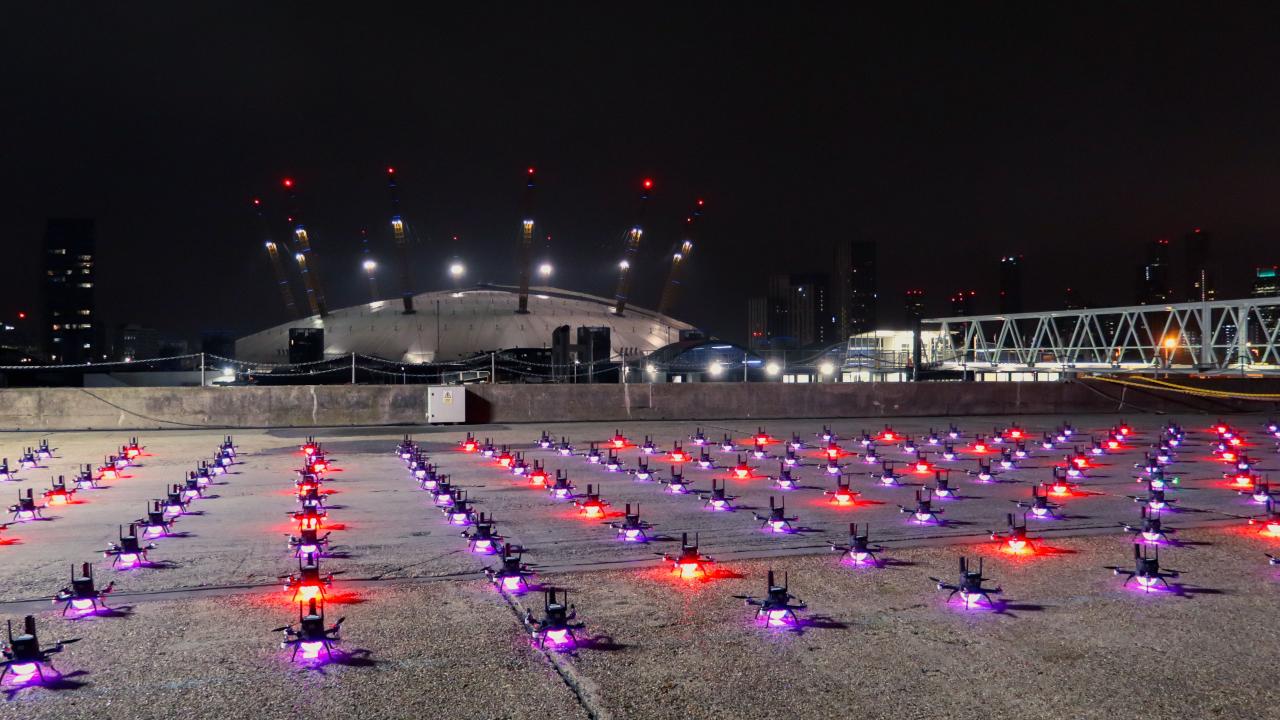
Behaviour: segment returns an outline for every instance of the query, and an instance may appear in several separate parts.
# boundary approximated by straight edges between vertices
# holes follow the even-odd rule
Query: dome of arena
[[[517,314],[518,288],[489,285],[460,290],[421,293],[414,296],[415,314],[405,315],[399,298],[361,304],[330,311],[326,318],[315,315],[256,332],[235,341],[238,361],[287,363],[291,328],[324,329],[324,357],[335,357],[354,353],[403,362],[449,362],[488,351],[521,348],[550,348],[554,329],[567,324],[574,338],[578,326],[609,327],[612,354],[645,354],[681,339],[681,332],[694,329],[691,325],[653,311],[628,305],[623,316],[615,315],[611,299],[549,287],[530,288],[527,314]]]

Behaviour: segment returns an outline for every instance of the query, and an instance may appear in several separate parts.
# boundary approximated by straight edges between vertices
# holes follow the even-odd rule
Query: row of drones
[[[1031,456],[1030,441],[1047,450],[1071,446],[1060,464],[1051,465],[1052,478],[1032,487],[1031,499],[1016,501],[1023,512],[1020,518],[1007,514],[1007,530],[990,534],[1008,553],[1034,554],[1038,540],[1027,533],[1027,519],[1061,519],[1061,505],[1050,499],[1073,497],[1098,458],[1131,450],[1136,437],[1131,426],[1122,421],[1080,450],[1076,430],[1067,422],[1032,441],[1030,433],[1015,425],[995,429],[990,436],[977,435],[965,443],[966,451],[978,456],[978,469],[967,472],[979,482],[994,482],[1001,471],[1017,469],[1019,461]],[[676,442],[670,451],[662,454],[649,436],[635,445],[619,431],[609,441],[590,443],[585,451],[577,451],[566,437],[558,440],[543,432],[536,446],[565,457],[579,457],[610,472],[628,473],[640,481],[659,480],[670,494],[697,494],[711,511],[733,511],[733,498],[713,479],[710,492],[697,493],[684,478],[682,467],[687,462],[704,469],[727,469],[735,479],[760,478],[741,453],[743,446],[727,435],[719,444],[721,453],[736,453],[736,464],[718,464],[710,454],[712,443],[699,428],[689,439],[700,450],[696,459]],[[1177,501],[1166,495],[1180,481],[1165,469],[1176,461],[1176,450],[1186,442],[1186,432],[1175,423],[1168,423],[1136,466],[1141,471],[1134,480],[1145,485],[1146,493],[1128,497],[1141,504],[1138,523],[1123,526],[1134,538],[1132,566],[1109,568],[1143,591],[1172,590],[1167,578],[1178,578],[1178,572],[1160,568],[1159,545],[1175,544],[1159,516]],[[857,439],[868,462],[881,462],[881,469],[871,473],[881,485],[897,485],[903,476],[879,456],[876,444],[897,442],[900,451],[914,457],[908,464],[917,474],[933,473],[936,483],[918,491],[914,507],[900,506],[914,523],[943,524],[933,498],[959,499],[958,490],[947,482],[947,469],[932,467],[922,448],[941,445],[943,461],[956,460],[956,447],[963,436],[954,425],[942,434],[930,430],[919,443],[887,426],[877,436],[864,432]],[[571,500],[585,518],[606,517],[608,504],[591,484],[580,494],[562,469],[551,476],[540,460],[527,461],[523,453],[468,435],[460,444],[461,451],[492,459],[496,465],[559,500]],[[1220,421],[1213,429],[1213,454],[1229,466],[1224,475],[1233,487],[1265,507],[1265,514],[1248,520],[1265,534],[1280,536],[1280,521],[1267,480],[1257,476],[1240,431]],[[799,488],[788,470],[802,464],[801,451],[809,446],[794,433],[779,455],[768,447],[778,441],[760,428],[750,441],[748,457],[781,460],[779,475],[769,479],[782,491]],[[957,583],[930,578],[966,607],[995,607],[990,598],[1001,589],[986,587],[981,560],[962,559]],[[858,455],[844,450],[832,429],[825,427],[817,435],[826,473],[835,476],[835,489],[824,491],[833,504],[855,504],[857,495],[844,480],[850,473],[840,460]],[[850,525],[847,545],[834,545],[852,565],[882,566],[866,526]],[[645,542],[651,526],[639,519],[639,510],[627,503],[622,522],[610,523],[623,541]],[[769,515],[754,514],[767,532],[794,533],[796,518],[787,516],[784,505],[771,496]],[[672,464],[668,478],[660,480],[648,457],[664,455]],[[677,572],[696,577],[700,562],[676,562]],[[770,577],[768,597],[789,596],[786,581],[776,585]],[[634,468],[626,468],[621,451],[634,448],[641,451]],[[1266,434],[1280,440],[1280,427],[1268,421]],[[689,546],[686,535],[681,548],[698,559],[696,542]],[[999,471],[983,455],[998,454]],[[786,622],[794,621],[794,613],[777,613]],[[767,623],[769,613],[762,608],[760,617]]]
[[[212,461],[202,461],[181,483],[167,486],[164,499],[156,499],[148,503],[145,516],[118,528],[118,541],[109,543],[103,555],[112,559],[112,567],[119,571],[159,566],[148,558],[148,552],[157,546],[150,540],[173,535],[173,525],[180,515],[191,514],[190,503],[197,498],[203,498],[214,477],[225,474],[236,461],[236,446],[228,435],[215,452]],[[136,437],[132,437],[96,471],[89,464],[82,467],[71,484],[61,475],[53,483],[53,489],[44,494],[46,505],[37,504],[29,489],[14,509],[16,522],[51,520],[42,513],[50,505],[72,504],[74,492],[103,489],[103,482],[121,480],[129,468],[141,466],[141,460],[147,455]],[[73,640],[67,640],[42,648],[36,633],[34,616],[26,616],[19,634],[14,634],[12,622],[8,623],[8,644],[3,650],[3,669],[0,673],[0,684],[8,674],[14,687],[43,683],[58,677],[48,658]],[[86,562],[71,569],[70,583],[53,596],[52,603],[62,605],[62,617],[80,618],[112,612],[105,600],[115,587],[114,581],[98,587],[95,579],[93,563]],[[23,467],[43,467],[38,462],[54,459],[54,449],[42,440],[37,450],[23,454]],[[37,461],[35,466],[26,464],[32,454]]]

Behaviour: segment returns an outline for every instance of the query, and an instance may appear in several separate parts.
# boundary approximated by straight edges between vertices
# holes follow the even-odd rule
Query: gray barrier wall
[[[468,423],[511,423],[526,422],[807,418],[1053,414],[1157,411],[1227,413],[1245,410],[1275,412],[1278,404],[1214,400],[1125,388],[1101,383],[1064,383],[859,383],[839,384],[719,383],[636,385],[475,385],[466,387]],[[426,413],[426,386],[325,386],[170,388],[64,388],[0,389],[0,430],[135,429],[225,427],[309,427],[422,424]]]

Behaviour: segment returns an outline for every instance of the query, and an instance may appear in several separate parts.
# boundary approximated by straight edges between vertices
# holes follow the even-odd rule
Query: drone
[[[1013,501],[1019,507],[1028,510],[1032,518],[1041,519],[1062,519],[1061,511],[1061,505],[1049,501],[1047,494],[1041,494],[1039,486],[1032,486],[1032,498],[1030,502],[1022,501]]]
[[[36,520],[43,520],[42,512],[45,507],[44,505],[37,505],[34,499],[33,490],[28,487],[25,497],[20,489],[18,492],[18,500],[17,504],[10,506],[9,511],[13,513],[12,522],[26,522]]]
[[[1238,491],[1242,495],[1249,495],[1254,503],[1265,504],[1270,500],[1276,497],[1271,488],[1269,481],[1266,480],[1255,483],[1252,489]]]
[[[601,460],[601,456],[596,443],[593,441],[589,443],[588,451],[583,455],[589,464],[599,464]]]
[[[700,577],[706,580],[709,576],[706,566],[714,561],[710,557],[699,554],[699,538],[696,532],[693,544],[688,543],[687,532],[681,536],[681,548],[679,554],[674,557],[668,554],[663,555],[663,560],[672,564],[672,573],[677,574],[683,579],[692,579]]]
[[[780,469],[780,473],[774,481],[775,487],[782,491],[786,491],[795,490],[798,486],[797,482],[792,476],[790,467],[781,464]]]
[[[984,583],[988,580],[983,574],[983,560],[979,558],[976,572],[972,569],[967,557],[960,557],[959,562],[959,581],[954,584],[945,582],[939,579],[930,577],[939,591],[948,590],[947,603],[958,595],[964,607],[971,608],[980,606],[985,603],[987,607],[995,609],[996,605],[991,596],[1003,591],[1000,587],[991,588],[985,587]]]
[[[820,432],[815,435],[824,441],[822,442],[829,442],[838,439],[837,435],[834,431],[831,426],[824,424]],[[793,442],[798,441],[797,437]],[[800,449],[798,446],[796,449]]]
[[[789,576],[785,573],[782,585],[776,584],[774,571],[770,569],[767,574],[767,593],[762,599],[749,596],[733,596],[745,600],[746,604],[757,607],[755,618],[755,624],[773,628],[789,627],[794,628],[799,627],[800,621],[797,611],[806,609],[806,604],[789,592]]]
[[[880,473],[867,473],[877,478],[881,485],[890,486],[897,486],[901,484],[900,481],[904,476],[894,471],[895,462],[891,461],[883,461]]]
[[[791,446],[787,446],[781,459],[784,464],[790,467],[794,467],[800,465],[800,459],[795,448]]]
[[[850,522],[849,527],[848,545],[844,546],[832,545],[832,550],[840,552],[854,565],[861,566],[881,567],[885,564],[875,553],[883,552],[885,548],[869,545],[869,524],[863,526],[862,532],[860,534],[858,524]]]
[[[730,435],[725,433],[720,444],[721,451],[724,453],[731,453],[736,450],[736,446]]]
[[[298,523],[298,527],[300,531],[309,529],[319,531],[322,527],[324,518],[326,514],[322,509],[318,510],[313,507],[297,511],[293,511],[288,513],[292,519]]]
[[[1148,482],[1147,485],[1147,493],[1143,495],[1130,496],[1131,499],[1138,503],[1142,503],[1151,510],[1158,511],[1173,510],[1172,505],[1178,501],[1166,497],[1166,490],[1162,488],[1157,488]]]
[[[666,492],[670,494],[687,494],[691,492],[691,489],[684,479],[681,466],[673,466],[671,470],[671,474],[670,478],[659,481],[666,485]]]
[[[990,537],[992,541],[1002,543],[1009,552],[1016,554],[1032,554],[1036,552],[1036,541],[1027,534],[1026,517],[1025,511],[1019,521],[1015,524],[1015,516],[1011,513],[1007,514],[1007,531],[1003,534],[992,530]]]
[[[711,455],[708,447],[702,446],[699,455],[695,462],[697,467],[704,470],[708,470],[716,468],[716,463]]]
[[[92,563],[82,563],[80,575],[77,575],[75,565],[71,569],[71,584],[58,591],[52,600],[53,604],[64,603],[62,614],[65,618],[69,611],[74,611],[77,616],[82,616],[108,609],[103,598],[112,591],[115,582],[110,582],[106,587],[100,589],[95,586]]]
[[[1135,535],[1134,541],[1153,544],[1167,544],[1172,542],[1169,535],[1177,530],[1163,527],[1159,511],[1153,511],[1144,505],[1140,510],[1141,525],[1137,526],[1123,524],[1124,531]]]
[[[640,519],[640,506],[638,502],[635,506],[635,510],[633,514],[631,503],[625,504],[624,518],[622,522],[609,523],[610,527],[615,528],[617,538],[625,542],[633,542],[644,543],[650,541],[647,531],[653,528],[650,524]]]
[[[157,546],[153,543],[142,545],[139,539],[136,523],[129,523],[127,535],[123,526],[119,526],[118,535],[118,543],[109,543],[104,553],[104,557],[113,557],[112,566],[122,569],[131,569],[150,563],[146,553]]]
[[[616,449],[622,449],[628,446],[628,440],[619,428],[618,430],[615,430],[615,434],[610,441],[611,446]]]
[[[568,479],[567,474],[557,468],[554,483],[547,487],[548,493],[557,499],[574,499],[573,491],[574,487]]]
[[[736,510],[733,503],[737,496],[727,496],[726,489],[726,484],[722,481],[718,484],[714,478],[711,482],[712,485],[710,494],[700,496],[704,501],[706,507],[713,511],[727,512]]]
[[[137,437],[131,437],[128,441],[122,448],[121,456],[132,465],[132,461],[141,456],[143,447],[140,445]]]
[[[596,492],[593,485],[588,484],[586,493],[583,497],[578,498],[573,501],[574,506],[578,508],[579,515],[589,518],[603,518],[606,514],[606,509],[609,505],[609,503],[600,499],[600,493]]]
[[[708,444],[708,441],[701,428],[697,427],[693,435],[691,435],[689,439],[692,444],[696,446],[704,446]]]
[[[831,498],[831,504],[839,506],[851,506],[856,504],[859,492],[851,490],[849,483],[841,477],[836,477],[836,489],[824,491],[824,495]]]
[[[413,459],[417,452],[417,444],[414,442],[409,434],[405,434],[402,439],[397,445],[394,453],[407,463]],[[542,439],[546,440],[546,435],[544,431]]]
[[[298,535],[288,535],[288,548],[293,552],[293,556],[300,559],[306,555],[325,556],[329,543],[330,532],[321,536],[316,528],[300,529]]]
[[[544,613],[542,619],[535,619],[531,610],[526,611],[525,622],[540,649],[549,645],[556,649],[573,649],[577,644],[576,630],[582,629],[584,625],[576,621],[576,608],[567,602],[568,594],[567,590],[560,590],[554,587],[544,588]]]
[[[472,433],[468,432],[463,440],[459,441],[459,449],[465,453],[475,453],[478,449],[478,444]]]
[[[535,460],[534,464],[530,470],[526,475],[529,485],[534,487],[545,488],[549,477],[541,461]]]
[[[607,471],[612,472],[619,472],[623,470],[623,464],[615,449],[610,448],[604,464]]]
[[[1274,501],[1269,497],[1265,503],[1265,510],[1264,514],[1258,517],[1249,519],[1249,525],[1262,525],[1261,534],[1268,535],[1274,537],[1280,537],[1280,512],[1276,512]]]
[[[484,572],[491,582],[504,591],[519,594],[531,589],[528,580],[534,574],[529,566],[522,561],[522,556],[524,549],[520,546],[509,543],[503,543],[498,550],[498,554],[500,562],[498,566],[493,568],[486,568]]]
[[[238,449],[233,440],[232,435],[226,435],[218,449],[218,453],[223,456],[229,456],[234,459],[237,455]]]
[[[318,598],[323,600],[325,596],[325,589],[332,586],[333,577],[332,573],[325,575],[321,573],[319,558],[318,554],[305,554],[299,561],[299,572],[278,578],[285,581],[283,588],[286,592],[292,592],[292,600],[312,600]]]
[[[947,499],[955,499],[960,498],[959,489],[949,484],[949,471],[939,470],[934,470],[934,486],[928,488],[936,497]]]
[[[1127,586],[1132,581],[1136,581],[1140,588],[1147,592],[1160,589],[1173,590],[1167,580],[1179,577],[1179,572],[1171,570],[1162,570],[1159,563],[1159,546],[1148,546],[1144,544],[1134,544],[1133,549],[1134,566],[1132,570],[1108,565],[1115,575],[1125,575],[1126,579],[1122,586]]]
[[[179,516],[187,513],[189,504],[185,494],[183,485],[174,484],[170,486],[166,493],[166,497],[161,501],[164,513],[171,518]]]
[[[909,508],[905,506],[900,506],[900,512],[910,514],[913,523],[928,525],[941,525],[945,522],[939,517],[943,510],[932,507],[932,494],[928,488],[919,488],[915,492],[916,504],[914,508]]]
[[[790,439],[785,446],[792,451],[798,451],[806,447],[806,443],[801,439],[798,433],[793,432]],[[826,436],[824,441],[830,441],[833,435],[829,427],[823,426],[823,432],[817,434],[819,437]]]
[[[19,469],[34,469],[40,467],[32,448],[28,447],[22,454],[19,459]]]
[[[331,626],[326,627],[323,604],[318,604],[314,597],[308,600],[306,614],[303,613],[303,604],[299,603],[298,623],[273,629],[272,632],[282,632],[284,637],[280,646],[285,649],[292,648],[291,661],[297,658],[300,651],[304,661],[319,660],[320,651],[324,651],[328,659],[333,660],[333,644],[340,640],[339,633],[345,618],[340,618]]]
[[[15,637],[11,620],[7,625],[8,641],[2,652],[3,658],[0,662],[4,669],[0,673],[0,683],[8,673],[13,675],[13,685],[20,686],[31,684],[36,677],[41,684],[47,681],[46,669],[57,677],[57,671],[53,667],[48,656],[62,651],[65,645],[75,642],[79,639],[59,641],[50,647],[42,647],[39,642],[34,616],[26,615],[23,622],[23,632]]]
[[[0,480],[9,481],[13,481],[17,480],[16,474],[10,469],[7,458],[3,458],[0,462]]]
[[[555,451],[562,456],[572,456],[575,451],[573,446],[567,437],[562,436],[561,440],[555,447]]]
[[[644,440],[640,447],[641,452],[646,455],[657,453],[657,448],[651,437],[648,435],[644,435]]]
[[[76,491],[75,487],[68,488],[64,476],[60,475],[51,481],[51,489],[44,491],[43,497],[47,505],[58,505],[67,504],[71,502]]]
[[[647,457],[641,456],[637,461],[636,469],[630,471],[636,480],[645,482],[653,480],[655,476],[654,471],[650,469]]]
[[[172,532],[172,526],[177,520],[168,516],[163,509],[159,500],[153,500],[146,508],[144,518],[139,519],[134,522],[142,528],[144,537],[148,539],[165,536]]]
[[[737,455],[737,464],[731,469],[731,473],[734,478],[742,480],[753,479],[753,470],[748,464],[742,455]]]
[[[467,538],[470,551],[481,554],[492,554],[496,552],[498,546],[502,544],[502,536],[496,532],[496,521],[481,511],[476,519],[471,530],[462,532],[462,536]]]
[[[53,458],[53,450],[49,445],[47,439],[41,439],[36,449],[36,456],[41,459],[46,460]]]
[[[762,529],[779,534],[790,534],[795,532],[795,528],[791,525],[791,521],[796,521],[799,517],[787,517],[785,513],[785,498],[781,504],[777,504],[774,497],[770,495],[770,509],[768,515],[753,514],[756,520],[762,521]]]
[[[551,449],[555,443],[552,437],[545,429],[541,434],[537,442],[537,446],[542,449]]]
[[[475,515],[467,496],[467,490],[458,489],[453,492],[453,501],[449,506],[440,508],[447,518],[449,524],[457,526],[464,526],[471,525],[474,521]]]

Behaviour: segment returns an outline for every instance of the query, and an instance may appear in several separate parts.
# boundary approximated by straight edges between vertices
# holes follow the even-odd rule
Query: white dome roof
[[[572,327],[571,342],[576,342],[577,326],[608,326],[611,330],[611,348],[616,356],[622,349],[645,354],[680,339],[680,330],[693,329],[691,325],[630,305],[622,318],[613,313],[613,300],[547,287],[530,288],[528,314],[516,314],[518,290],[508,286],[482,286],[465,290],[422,293],[414,297],[415,314],[403,315],[401,299],[384,300],[330,311],[328,317],[310,316],[237,339],[236,359],[253,362],[288,362],[289,328],[323,328],[326,358],[354,353],[407,362],[451,361],[489,350],[550,347],[553,329],[564,324]]]

